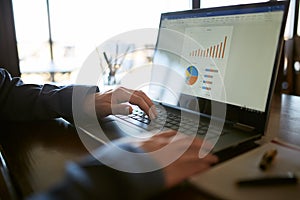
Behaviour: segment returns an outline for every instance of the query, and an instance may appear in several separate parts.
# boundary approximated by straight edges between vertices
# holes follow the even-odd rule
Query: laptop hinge
[[[250,132],[255,130],[255,127],[240,123],[235,123],[233,126],[233,127],[238,129],[241,130],[245,131]]]

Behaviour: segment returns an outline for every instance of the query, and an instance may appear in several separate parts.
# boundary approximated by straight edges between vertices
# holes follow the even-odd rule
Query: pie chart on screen
[[[198,71],[195,66],[189,66],[186,70],[185,72],[186,76],[186,82],[188,85],[192,85],[197,81],[198,77]]]

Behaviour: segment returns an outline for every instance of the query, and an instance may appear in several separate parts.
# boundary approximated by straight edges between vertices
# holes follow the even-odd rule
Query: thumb
[[[133,109],[132,108],[130,105],[122,104],[114,104],[116,105],[111,105],[112,110],[112,114],[115,114],[113,115],[117,114],[126,115],[131,114]]]

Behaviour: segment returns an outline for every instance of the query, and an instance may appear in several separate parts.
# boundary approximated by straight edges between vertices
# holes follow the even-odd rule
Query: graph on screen
[[[183,46],[182,53],[186,58],[189,62],[189,65],[183,64],[183,66],[185,69],[185,74],[187,87],[192,87],[195,92],[200,96],[210,97],[214,94],[216,96],[225,75],[230,50],[233,27],[231,26],[202,27],[195,27],[197,26],[185,29],[186,38],[184,41]]]
[[[186,77],[186,83],[189,85],[191,85],[195,84],[196,80],[197,82],[198,76],[198,71],[196,67],[194,66],[190,66],[186,69],[185,73]]]
[[[195,57],[209,58],[216,59],[224,59],[226,48],[227,40],[228,36],[225,36],[223,41],[219,42],[218,44],[212,45],[208,47],[205,49],[201,49],[199,48],[190,52],[190,56]]]

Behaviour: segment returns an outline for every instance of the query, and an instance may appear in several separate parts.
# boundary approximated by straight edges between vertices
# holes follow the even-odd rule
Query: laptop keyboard
[[[128,115],[116,115],[116,117],[131,123],[140,127],[148,131],[156,130],[169,129],[178,131],[182,132],[186,134],[193,134],[198,133],[196,134],[204,135],[207,133],[208,127],[208,123],[200,122],[197,121],[183,116],[168,112],[166,110],[157,108],[158,115],[156,119],[152,120],[147,116],[144,112],[137,108],[133,110],[132,114]],[[196,125],[199,124],[198,126]]]

